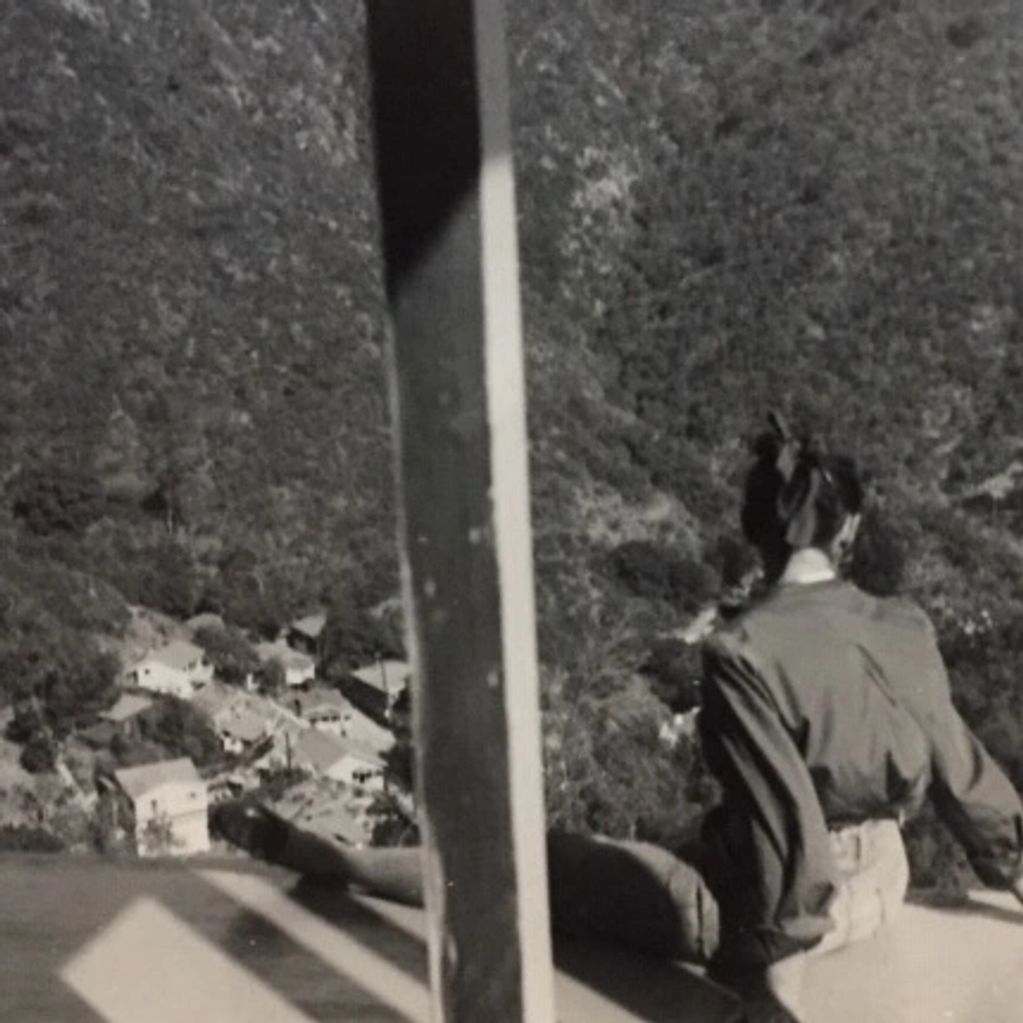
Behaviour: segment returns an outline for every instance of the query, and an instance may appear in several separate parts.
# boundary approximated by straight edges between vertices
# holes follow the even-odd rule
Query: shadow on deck
[[[281,871],[233,858],[175,863],[117,863],[96,859],[16,856],[0,858],[0,981],[4,993],[0,1018],[19,1023],[193,1023],[198,1019],[268,1023],[428,1020],[423,913],[302,882]],[[870,942],[814,961],[809,973],[808,1003],[810,1023],[953,1021],[957,1023],[1017,1023],[1023,1016],[1023,914],[1006,898],[984,895],[955,910],[911,905],[889,932]],[[712,1023],[742,1019],[732,998],[686,970],[595,944],[557,943],[557,1001],[561,1023]]]

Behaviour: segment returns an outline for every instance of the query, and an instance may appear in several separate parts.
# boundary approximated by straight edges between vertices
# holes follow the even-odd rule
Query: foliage
[[[56,763],[56,750],[52,741],[43,735],[34,735],[23,747],[20,758],[20,764],[28,772],[34,774],[46,773],[54,770]]]
[[[0,830],[0,851],[9,852],[40,852],[51,853],[64,851],[65,845],[60,839],[45,829],[40,827],[20,825],[1,825]]]
[[[683,609],[694,610],[718,592],[719,582],[710,566],[674,554],[647,541],[633,541],[616,548],[612,553],[614,570],[618,578],[637,595],[667,600]]]
[[[301,784],[309,778],[308,773],[297,767],[281,767],[262,772],[258,792],[258,796],[261,801],[272,803],[279,801],[291,789]]]
[[[394,737],[394,745],[383,755],[385,790],[375,795],[368,812],[373,821],[371,844],[378,846],[401,846],[418,844],[420,833],[414,810],[414,748],[412,742],[412,707],[411,692],[407,687],[396,700],[391,712],[390,724]]]
[[[509,6],[528,375],[539,642],[544,663],[549,794],[554,819],[624,833],[668,833],[664,815],[685,816],[678,792],[699,767],[655,743],[660,705],[633,682],[653,643],[718,586],[735,586],[749,562],[734,529],[748,434],[773,405],[873,470],[883,519],[866,519],[852,572],[867,589],[916,597],[938,621],[959,705],[1018,780],[1022,687],[1012,633],[1021,611],[1023,488],[1015,468],[1023,435],[1023,306],[1018,279],[1023,26],[1013,2],[887,0],[862,6],[787,0],[627,5],[607,0],[572,6],[528,0]],[[116,595],[184,617],[200,608],[222,611],[231,624],[270,636],[296,611],[345,592],[351,604],[331,609],[322,668],[339,675],[356,661],[401,650],[365,611],[398,589],[387,406],[381,349],[386,323],[376,238],[361,3],[322,7],[228,0],[201,7],[37,0],[0,24],[0,145],[9,179],[0,200],[8,247],[0,258],[0,465],[0,545],[40,571],[0,571],[0,699],[33,702],[39,725],[60,733],[106,698],[96,636],[117,633]],[[62,74],[24,74],[57,60]]]
[[[218,677],[230,684],[240,685],[250,676],[254,676],[260,669],[261,663],[255,650],[244,634],[238,628],[228,627],[205,626],[197,631],[194,639],[204,650]]]
[[[326,623],[320,641],[320,666],[325,678],[341,678],[350,671],[376,659],[400,658],[404,656],[403,643],[393,624],[356,605],[351,599],[337,598],[328,608]]]
[[[172,822],[166,814],[160,814],[149,819],[137,837],[138,847],[140,853],[144,852],[150,855],[164,855],[168,854],[181,845],[181,840],[175,835]]]
[[[11,482],[11,507],[14,517],[22,522],[33,533],[45,535],[57,532],[80,533],[102,516],[104,509],[103,489],[95,478],[81,471],[55,466],[48,466],[22,472]]]
[[[272,695],[282,692],[286,687],[286,674],[284,666],[279,658],[273,657],[262,664],[256,675],[258,684],[262,692]]]
[[[222,758],[222,748],[219,738],[209,721],[203,713],[186,701],[170,696],[163,696],[151,707],[141,713],[138,718],[140,734],[143,741],[153,744],[164,751],[164,757],[189,757],[198,767],[217,762]]]

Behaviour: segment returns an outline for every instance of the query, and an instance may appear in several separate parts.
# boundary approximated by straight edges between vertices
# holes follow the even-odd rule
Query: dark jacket
[[[723,957],[736,963],[765,964],[814,945],[831,928],[826,911],[838,883],[829,848],[828,828],[915,811],[928,793],[941,817],[963,847],[983,883],[1006,888],[1020,876],[1023,845],[1023,808],[1011,784],[960,718],[951,701],[948,681],[931,622],[920,608],[908,601],[872,598],[845,581],[781,586],[705,643],[704,706],[699,724],[708,762],[725,790],[723,808],[708,821],[710,847],[721,849],[716,893],[722,905]]]

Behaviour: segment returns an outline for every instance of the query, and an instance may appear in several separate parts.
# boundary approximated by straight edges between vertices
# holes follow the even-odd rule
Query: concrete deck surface
[[[422,912],[304,884],[288,874],[240,860],[161,864],[116,864],[104,860],[45,857],[0,857],[0,1021],[14,1023],[294,1023],[426,1021],[429,1015]],[[808,970],[807,1023],[1020,1023],[1023,1019],[1023,910],[1008,896],[978,894],[957,910],[910,904],[889,931],[868,942],[812,961]],[[612,947],[558,941],[556,949],[556,993],[561,1023],[740,1023],[741,1015],[731,998],[680,967],[628,955]]]

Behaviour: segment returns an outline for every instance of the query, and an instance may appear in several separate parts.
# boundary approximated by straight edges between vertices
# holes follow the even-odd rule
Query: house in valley
[[[114,802],[116,820],[133,839],[138,856],[167,855],[186,855],[208,851],[210,847],[207,821],[208,801],[207,788],[189,757],[115,770],[112,776],[101,780],[101,786]]]
[[[298,735],[292,755],[294,765],[318,777],[324,777],[344,784],[350,787],[367,791],[381,791],[384,787],[382,759],[371,750],[348,740],[343,740],[311,728]]]
[[[319,655],[320,643],[326,624],[326,612],[316,612],[293,621],[287,629],[286,638],[288,645],[295,650],[314,658]]]
[[[137,737],[139,729],[139,718],[142,713],[153,706],[153,701],[144,695],[133,693],[123,693],[111,707],[97,715],[101,721],[110,723],[116,732],[126,737]]]
[[[188,641],[178,639],[171,641],[148,653],[131,668],[126,677],[128,684],[146,691],[170,695],[187,700],[213,679],[213,668],[202,649]]]
[[[394,705],[408,687],[411,677],[411,668],[406,662],[395,660],[380,660],[351,672],[341,683],[342,693],[358,708],[379,724],[385,725],[389,723]]]

